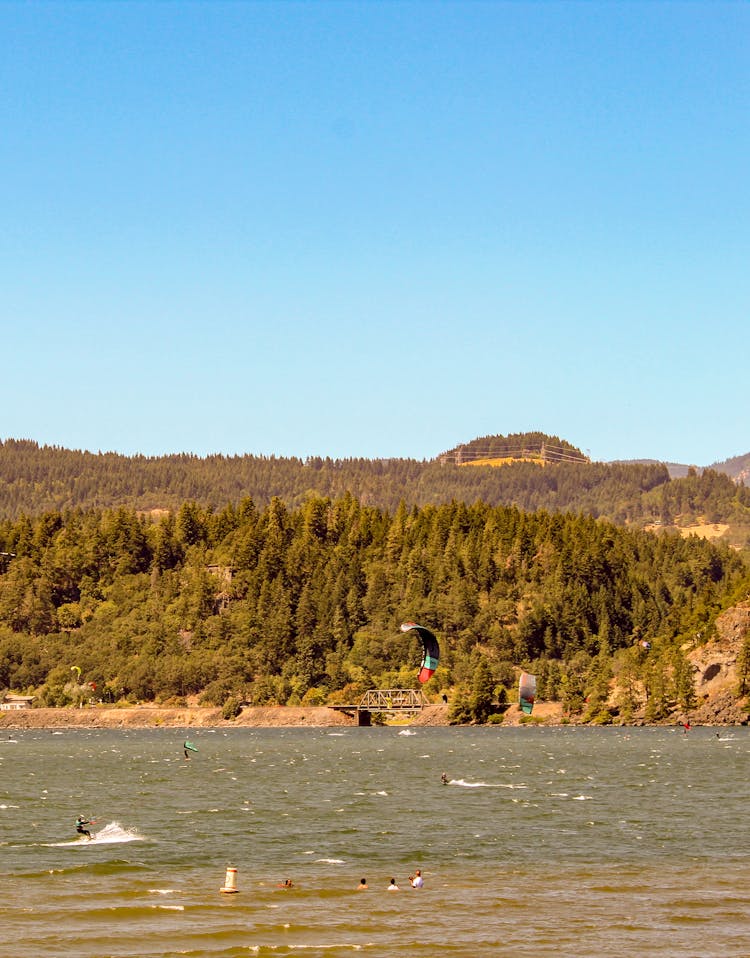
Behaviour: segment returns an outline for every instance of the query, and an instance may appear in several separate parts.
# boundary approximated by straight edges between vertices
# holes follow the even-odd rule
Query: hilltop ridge
[[[215,509],[249,500],[261,508],[277,497],[296,509],[313,495],[337,500],[346,495],[393,513],[401,503],[417,507],[460,501],[513,506],[525,511],[574,512],[646,529],[706,532],[739,548],[750,547],[750,491],[743,482],[715,469],[687,467],[677,476],[676,465],[651,461],[593,462],[574,444],[539,431],[505,436],[484,436],[452,448],[432,460],[288,458],[216,455],[203,458],[186,454],[151,457],[84,452],[40,445],[30,440],[0,440],[0,521],[74,509],[123,508],[154,516],[178,511],[186,501]],[[736,472],[750,455],[732,460]]]

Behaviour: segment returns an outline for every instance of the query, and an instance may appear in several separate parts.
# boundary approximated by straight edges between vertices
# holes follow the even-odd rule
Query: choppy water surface
[[[181,730],[22,731],[0,739],[0,957],[66,958],[281,955],[339,958],[360,952],[378,958],[397,956],[520,956],[746,958],[750,953],[750,854],[745,823],[750,799],[750,730],[598,729],[570,728],[189,730],[199,752],[184,760]],[[96,819],[92,843],[77,839],[73,824],[78,813]],[[237,895],[220,894],[228,866],[237,867]],[[423,890],[411,890],[407,878],[418,866],[426,877]],[[402,887],[399,893],[385,891],[392,875]],[[288,877],[295,881],[292,890],[278,887]],[[370,890],[356,890],[363,876]]]

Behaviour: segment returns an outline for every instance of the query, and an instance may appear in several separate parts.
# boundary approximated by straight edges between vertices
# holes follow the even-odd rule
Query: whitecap
[[[468,788],[505,788],[513,790],[518,789],[526,789],[528,786],[524,784],[490,783],[481,781],[479,782],[469,782],[460,778],[459,780],[450,780],[449,784],[455,785]]]

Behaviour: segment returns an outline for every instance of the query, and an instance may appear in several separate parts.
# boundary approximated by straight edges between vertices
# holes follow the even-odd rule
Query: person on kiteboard
[[[76,829],[77,833],[84,835],[90,840],[92,836],[89,830],[84,827],[87,825],[92,824],[92,822],[83,818],[84,817],[79,815],[76,820]]]

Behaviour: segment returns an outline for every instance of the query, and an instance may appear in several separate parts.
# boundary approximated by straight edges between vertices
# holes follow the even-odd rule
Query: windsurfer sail
[[[519,704],[522,711],[527,715],[532,713],[536,692],[536,677],[526,672],[521,672],[519,683]]]
[[[185,758],[189,758],[188,752],[190,751],[194,752],[198,752],[198,748],[194,744],[188,740],[185,740],[183,747],[184,751]]]
[[[416,631],[419,635],[423,646],[423,656],[418,674],[419,683],[427,682],[437,669],[439,661],[439,644],[434,634],[427,628],[412,622],[407,622],[400,625],[402,632]]]

